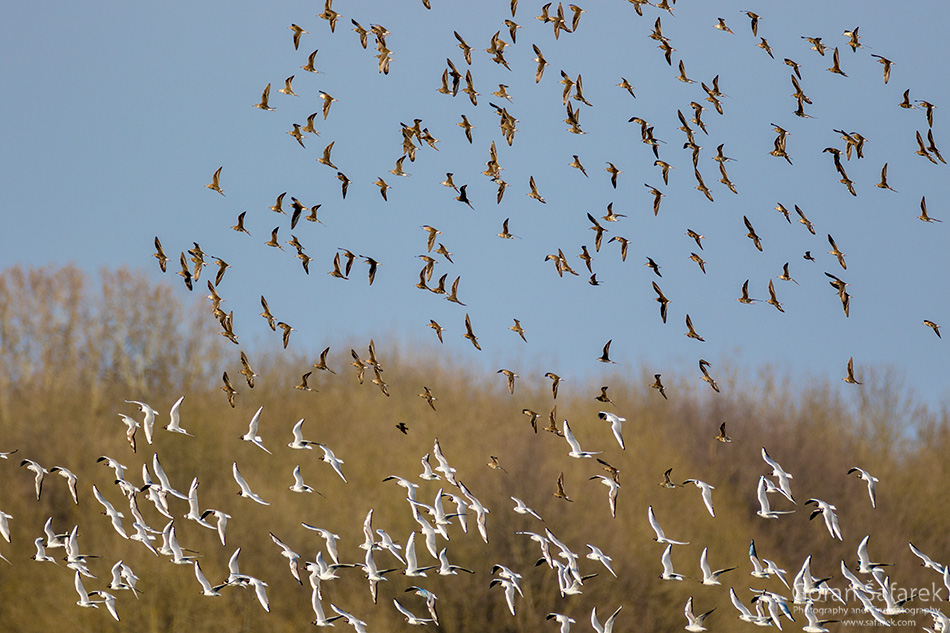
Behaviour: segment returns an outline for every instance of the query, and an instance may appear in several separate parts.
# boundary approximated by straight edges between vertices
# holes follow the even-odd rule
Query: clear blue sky
[[[121,3],[5,3],[0,10],[0,76],[7,95],[0,106],[0,209],[0,266],[75,263],[89,272],[126,263],[186,290],[175,273],[179,253],[195,243],[233,265],[219,288],[241,341],[277,348],[281,341],[258,316],[263,293],[276,317],[296,327],[291,345],[344,356],[343,341],[376,339],[378,352],[395,343],[438,345],[428,319],[446,327],[444,351],[492,371],[506,366],[539,383],[545,370],[586,380],[613,369],[595,362],[608,338],[612,356],[639,381],[641,364],[654,373],[680,373],[699,382],[698,358],[751,371],[769,363],[804,383],[810,375],[840,381],[851,355],[860,379],[871,367],[896,369],[925,402],[936,405],[950,401],[947,344],[921,323],[927,318],[950,328],[948,167],[916,155],[915,132],[929,130],[923,110],[900,109],[902,93],[937,104],[932,128],[937,147],[950,157],[950,98],[944,65],[949,57],[942,3],[826,2],[678,2],[674,15],[647,5],[641,18],[622,0],[587,3],[577,31],[554,38],[553,27],[538,20],[540,3],[521,2],[515,21],[524,27],[505,52],[510,72],[484,51],[496,30],[507,43],[508,0],[471,4],[445,0],[395,2],[337,1],[333,8],[343,15],[332,34],[316,3],[170,2],[153,5]],[[439,259],[433,279],[459,277],[460,307],[415,287],[425,251],[425,223],[438,228],[455,264]],[[389,174],[401,152],[400,124],[418,118],[440,142],[404,164],[408,179]],[[716,202],[698,192],[676,111],[692,118],[691,100],[701,103],[708,136],[694,127],[701,173]],[[866,136],[865,158],[842,161],[859,195],[847,194],[824,147],[845,148],[836,128]],[[590,108],[574,100],[585,135],[568,133],[559,80],[561,70],[582,80]],[[373,36],[363,50],[350,19],[387,27],[392,60],[389,76],[377,73]],[[283,191],[319,209],[322,225],[301,221],[296,229],[268,208]],[[375,258],[381,265],[372,287],[360,260],[348,281],[327,276],[338,247]],[[437,93],[447,58],[473,77],[479,103]],[[322,107],[321,89],[338,100],[301,147],[286,132]],[[674,166],[666,186],[632,116],[652,124],[662,158]],[[595,253],[587,212],[600,219],[610,202],[621,217]],[[314,260],[306,276],[290,245],[282,252],[263,244],[277,225],[282,244],[295,234]],[[787,57],[799,62],[810,119],[796,117]],[[482,174],[494,139],[508,190],[496,205],[496,185]],[[767,299],[770,278],[785,310],[736,302],[746,278],[753,298]],[[518,121],[513,147],[503,141],[491,102],[505,107]],[[343,201],[335,171],[315,161],[333,140],[332,161],[353,181]],[[816,227],[814,237],[793,217],[789,225],[774,207],[799,205]],[[580,276],[559,278],[546,255],[561,248]],[[786,129],[791,164],[771,155],[774,123]],[[852,295],[849,319],[824,272],[844,278]],[[650,35],[657,16],[674,50],[670,67]],[[447,171],[467,187],[474,211],[455,200],[456,193],[440,184]],[[738,196],[720,184],[716,147],[722,143]],[[724,115],[714,112],[699,82],[710,83],[718,74]],[[151,254],[156,235],[172,260],[163,278]],[[660,322],[652,281],[671,299],[668,323]],[[580,247],[587,244],[601,287],[588,285]],[[531,44],[538,46],[550,64],[537,84]],[[461,338],[468,311],[483,351]],[[252,108],[269,82],[274,113]],[[464,63],[453,29],[474,48],[472,66]],[[864,47],[852,52],[842,31],[857,26]],[[847,271],[829,254],[828,233],[847,256]],[[456,124],[464,113],[476,127],[472,146]],[[820,36],[830,51],[820,57],[801,36]],[[219,166],[225,198],[204,187]],[[760,254],[746,236],[745,215],[764,243]],[[895,61],[888,85],[873,52]],[[845,77],[830,73],[832,48],[838,47]],[[939,224],[917,220],[922,195]],[[646,183],[665,193],[656,218]],[[243,210],[252,238],[229,229]],[[507,329],[515,317],[527,330],[528,345]],[[615,234],[631,239],[627,261],[621,262]],[[393,187],[385,203],[373,183],[381,175]],[[705,343],[684,337],[687,312]],[[604,169],[609,160],[622,170],[614,190]],[[298,51],[292,46],[291,22],[306,28]],[[892,192],[875,187],[885,161]],[[314,48],[319,75],[300,70]],[[532,175],[546,205],[526,196]],[[277,93],[290,74],[298,98]],[[685,233],[688,228],[705,235],[702,252]],[[517,240],[497,238],[506,217]],[[755,38],[745,9],[761,14]],[[623,76],[635,87],[636,99],[616,85]],[[706,259],[707,275],[688,257],[694,251]],[[679,59],[695,84],[677,81]],[[797,284],[777,278],[786,261]],[[590,177],[568,166],[577,153]],[[505,83],[513,102],[490,95]],[[661,279],[643,264],[649,256],[660,265]],[[776,59],[757,46],[760,36],[768,40]],[[713,28],[721,16],[735,34]]]

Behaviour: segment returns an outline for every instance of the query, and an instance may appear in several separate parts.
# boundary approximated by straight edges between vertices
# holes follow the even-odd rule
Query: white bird
[[[368,512],[363,523],[364,543],[360,544],[360,548],[365,550],[370,551],[376,548],[376,544],[375,535],[372,528],[372,517],[374,511],[372,507]]]
[[[586,556],[586,558],[602,563],[611,574],[616,578],[617,575],[611,566],[612,558],[601,551],[599,547],[587,543],[587,547],[591,550]]]
[[[475,574],[472,570],[456,565],[449,563],[446,552],[446,548],[443,547],[440,551],[438,558],[440,562],[439,573],[441,575],[457,575],[458,571],[463,571],[471,574]]]
[[[933,627],[933,631],[943,632],[950,631],[950,619],[938,609],[928,608],[924,608],[922,611],[931,615],[934,621]]]
[[[913,554],[920,558],[924,567],[932,569],[943,574],[946,569],[950,568],[950,566],[945,566],[935,562],[935,561],[921,551],[911,542],[909,546]]]
[[[420,486],[400,476],[392,475],[381,480],[384,482],[392,480],[396,481],[398,485],[406,489],[407,493],[407,500],[416,501],[416,491]]]
[[[269,613],[270,609],[267,595],[265,589],[267,585],[264,581],[252,576],[248,576],[247,582],[254,588],[256,597],[264,610]]]
[[[530,531],[518,531],[514,534],[527,535],[533,540],[539,543],[543,559],[552,570],[554,568],[553,561],[550,551],[550,542],[546,537]]]
[[[522,580],[522,575],[501,564],[495,563],[491,570],[492,575],[496,574],[501,578],[509,580],[513,583],[518,594],[524,597],[523,591],[520,585],[520,581]]]
[[[851,588],[855,594],[856,593],[872,592],[873,589],[870,583],[863,583],[847,566],[842,559],[840,566],[843,575],[851,584]]]
[[[434,472],[429,461],[429,452],[422,458],[421,462],[423,466],[424,472],[418,476],[425,480],[436,480],[440,479],[440,476]]]
[[[766,486],[767,479],[763,476],[760,477],[757,489],[757,495],[760,505],[760,509],[755,513],[760,517],[768,519],[777,519],[780,515],[792,513],[794,511],[779,511],[771,510],[767,495]]]
[[[853,467],[847,472],[850,474],[855,472],[859,473],[859,478],[867,482],[868,492],[872,504],[872,508],[876,508],[876,485],[879,481],[879,479],[875,477],[860,467]]]
[[[763,571],[770,575],[776,575],[788,589],[789,586],[785,576],[786,570],[780,568],[772,561],[768,559],[762,559],[765,565]]]
[[[438,598],[434,593],[421,587],[415,586],[410,586],[404,592],[412,592],[426,600],[426,605],[435,625],[439,627],[439,621],[437,611],[435,607],[435,603]]]
[[[245,586],[249,577],[241,573],[239,566],[238,559],[241,549],[239,546],[232,554],[228,562],[229,574],[225,584],[232,585]]]
[[[217,520],[217,525],[216,527],[222,546],[226,546],[226,530],[227,520],[231,518],[231,516],[219,510],[209,509],[202,514],[202,519],[206,518],[209,514],[214,515]]]
[[[547,620],[556,620],[560,625],[559,633],[569,633],[571,623],[575,623],[575,620],[566,615],[557,613],[549,613],[546,617]]]
[[[684,580],[684,576],[675,572],[671,560],[671,553],[672,543],[668,543],[661,557],[661,562],[663,567],[663,571],[660,577],[664,580],[676,580],[680,581]]]
[[[701,492],[703,501],[710,515],[715,518],[715,514],[712,502],[712,491],[715,487],[703,481],[695,479],[688,479],[682,484],[693,483]]]
[[[772,575],[778,575],[787,588],[788,584],[783,575],[786,571],[777,568],[767,559],[765,559],[765,566],[759,559],[756,551],[754,539],[750,541],[749,552],[749,557],[753,567],[753,571],[749,573],[754,577],[764,579],[768,578]]]
[[[766,492],[769,494],[780,494],[791,502],[797,504],[794,500],[786,491],[782,489],[768,478],[764,479],[766,488]]]
[[[596,607],[593,607],[591,614],[591,624],[596,633],[612,633],[614,623],[617,616],[623,607],[619,606],[605,622],[602,626],[596,615]]]
[[[49,471],[49,473],[57,473],[67,481],[67,485],[75,504],[78,505],[79,501],[78,502],[77,487],[78,477],[70,470],[64,467],[54,466]]]
[[[310,486],[305,484],[300,470],[300,466],[296,465],[293,471],[294,484],[288,488],[292,491],[300,493],[311,493],[315,490]]]
[[[333,626],[332,621],[339,619],[343,616],[335,616],[327,618],[322,607],[321,598],[319,590],[319,584],[314,585],[311,580],[312,590],[311,605],[316,617],[315,621],[311,624],[321,627]]]
[[[889,577],[885,577],[881,583],[881,593],[885,603],[885,608],[881,610],[884,615],[897,615],[908,612],[903,606],[910,598],[910,596],[901,600],[895,600],[889,579]],[[875,578],[877,578],[878,572],[881,572],[880,568],[875,568]]]
[[[451,524],[450,518],[458,516],[457,513],[446,514],[442,500],[444,496],[450,496],[445,494],[441,487],[436,494],[433,506],[433,516],[436,526],[442,536],[448,539],[448,535],[444,528]]]
[[[109,585],[109,588],[116,591],[123,590],[130,590],[137,599],[136,583],[139,579],[123,561],[120,560],[115,563],[111,569],[111,574],[112,578]]]
[[[84,607],[98,608],[99,601],[90,600],[89,596],[82,582],[80,572],[76,571],[74,584],[80,599],[75,603],[79,606]]]
[[[340,565],[336,564],[330,565],[324,561],[322,552],[318,552],[314,562],[305,562],[306,569],[310,571],[310,582],[312,587],[316,587],[318,594],[322,600],[322,595],[320,595],[319,586],[320,581],[327,581],[339,578],[335,570],[344,567],[359,567],[359,565],[353,564],[344,564]]]
[[[216,586],[212,586],[210,582],[209,582],[201,569],[199,562],[196,560],[194,563],[195,573],[196,577],[202,588],[202,595],[209,597],[220,596],[219,590],[228,585],[226,583]]]
[[[29,459],[23,459],[20,464],[21,467],[25,467],[35,473],[35,485],[36,499],[39,500],[45,475],[49,473],[49,471],[34,461]]]
[[[121,520],[125,516],[120,512],[118,512],[110,502],[104,498],[93,483],[93,487],[94,496],[105,509],[104,513],[109,517],[116,532],[125,539],[129,538],[122,525]]]
[[[598,479],[603,484],[608,487],[608,502],[612,518],[616,518],[616,504],[620,486],[614,479],[601,475],[595,475],[589,479],[591,480]]]
[[[514,512],[525,515],[530,515],[543,522],[543,520],[538,513],[529,507],[520,499],[516,497],[512,496],[510,497],[516,504],[514,508],[513,507]]]
[[[436,566],[431,566],[419,567],[416,554],[414,542],[415,532],[412,532],[407,540],[406,551],[406,568],[403,574],[409,577],[426,577],[425,571],[436,568]]]
[[[781,616],[784,615],[794,621],[789,608],[783,596],[767,591],[762,591],[753,599],[757,605],[764,603],[767,607],[768,611],[768,615],[767,620],[781,630]]]
[[[743,621],[763,626],[768,626],[771,624],[770,619],[760,615],[753,615],[749,609],[740,601],[733,588],[730,588],[730,599],[735,608],[740,612],[739,619]]]
[[[421,528],[420,532],[424,535],[426,547],[432,557],[438,560],[438,550],[436,542],[436,530],[420,515],[414,517]]]
[[[273,454],[262,444],[262,438],[258,435],[258,430],[260,418],[263,407],[260,407],[252,417],[249,423],[248,432],[239,438],[257,446],[269,454]]]
[[[194,521],[203,527],[210,529],[216,528],[204,520],[204,515],[199,509],[197,494],[197,490],[199,483],[196,476],[194,477],[189,489],[188,497],[189,511],[183,518],[189,519]]]
[[[172,563],[178,565],[184,565],[193,563],[197,557],[193,556],[186,556],[183,550],[178,543],[175,531],[174,525],[172,525],[169,530],[168,535],[168,544],[172,557]]]
[[[823,515],[824,520],[826,527],[833,538],[837,538],[839,540],[843,540],[840,529],[837,516],[835,512],[836,508],[834,505],[819,499],[812,498],[806,501],[806,505],[814,503],[818,508],[812,512],[809,518],[810,520],[814,518],[819,514]]]
[[[824,627],[825,624],[836,622],[840,620],[819,620],[816,615],[814,609],[814,603],[809,600],[806,604],[804,610],[804,614],[807,620],[807,624],[801,629],[806,633],[826,633],[830,630]]]
[[[594,455],[602,453],[602,451],[591,452],[582,450],[579,443],[576,439],[571,430],[568,422],[565,418],[563,426],[563,433],[566,440],[571,448],[571,451],[567,454],[571,457],[580,459],[585,458],[592,458]]]
[[[269,503],[264,501],[263,499],[253,492],[239,472],[236,462],[233,462],[232,470],[234,479],[240,488],[239,495],[250,499],[262,505],[270,505]]]
[[[149,472],[147,464],[143,464],[142,469],[144,486],[140,489],[147,492],[147,497],[154,505],[158,512],[169,519],[175,518],[170,512],[168,505],[168,498],[167,491],[163,490],[160,484],[155,484]]]
[[[394,542],[392,538],[388,533],[381,529],[375,529],[376,533],[380,536],[380,541],[378,544],[378,548],[383,549],[391,553],[401,564],[405,565],[408,563],[402,557],[398,550],[403,549],[400,545]]]
[[[442,451],[438,438],[436,437],[434,441],[433,454],[440,465],[435,468],[435,470],[443,474],[446,480],[453,485],[457,486],[459,485],[455,475],[456,469],[450,466]]]
[[[310,525],[306,523],[302,523],[302,526],[307,529],[318,532],[326,541],[326,548],[328,553],[335,564],[339,564],[338,551],[335,543],[341,538],[339,535],[333,533],[328,530]]]
[[[125,480],[125,475],[126,467],[116,460],[107,456],[102,456],[97,459],[97,463],[101,463],[105,462],[107,466],[114,470],[116,480]]]
[[[570,595],[578,595],[582,593],[583,581],[597,575],[580,576],[575,567],[566,565],[558,561],[554,561],[556,571],[558,579],[559,590],[562,597]]]
[[[884,616],[880,609],[872,603],[867,595],[860,591],[853,592],[862,604],[865,611],[871,615],[876,621],[885,626],[891,626],[891,624]]]
[[[721,574],[737,569],[733,567],[712,571],[707,560],[707,548],[704,547],[701,556],[700,563],[703,574],[703,578],[702,583],[705,585],[720,585],[718,578]]]
[[[67,567],[75,569],[88,577],[94,577],[85,568],[84,564],[87,558],[96,558],[96,556],[88,555],[79,553],[78,542],[78,525],[75,525],[69,534],[64,545],[66,552]]]
[[[697,616],[693,614],[692,605],[692,596],[687,601],[684,612],[689,624],[685,627],[686,630],[694,633],[698,633],[707,630],[703,625],[705,618],[715,611],[716,607],[702,614]]]
[[[317,443],[317,445],[321,447],[324,453],[322,460],[330,465],[345,483],[348,483],[339,466],[345,462],[336,457],[332,450],[323,444]]]
[[[464,533],[467,533],[467,510],[468,506],[466,500],[459,496],[449,493],[444,493],[443,496],[450,498],[455,503],[456,507],[455,515],[458,519]]]
[[[161,487],[161,490],[182,500],[187,500],[187,496],[181,493],[171,486],[170,482],[166,474],[159,461],[157,453],[153,454],[153,469]]]
[[[830,598],[836,600],[846,606],[846,602],[842,596],[842,593],[840,589],[830,587],[828,584],[828,579],[821,579],[817,581],[816,586],[819,592],[820,597],[824,599]]]
[[[683,545],[690,544],[687,542],[683,542],[672,540],[666,537],[663,530],[658,524],[651,505],[648,508],[648,519],[652,528],[656,534],[654,540],[661,544],[665,543],[673,545]]]
[[[787,497],[794,502],[793,496],[790,487],[789,480],[794,477],[786,471],[773,459],[769,455],[764,447],[761,450],[761,454],[764,461],[773,468],[772,476],[777,477],[779,481],[779,486],[784,493],[786,493]]]
[[[52,522],[52,517],[49,517],[44,525],[44,532],[46,536],[46,542],[45,547],[51,549],[65,547],[69,534],[67,533],[57,534],[56,535],[51,526]]]
[[[806,558],[801,568],[794,578],[792,588],[792,599],[794,604],[799,605],[804,604],[813,599],[814,594],[818,588],[815,582],[816,580],[811,573],[810,567],[811,555]]]
[[[179,412],[181,404],[185,396],[181,396],[172,406],[169,414],[170,418],[169,424],[163,427],[165,430],[189,436],[193,436],[180,426],[180,416]]]
[[[53,557],[46,554],[46,551],[43,545],[43,537],[39,537],[34,540],[34,542],[36,549],[36,554],[31,558],[38,562],[50,562],[59,565]]]
[[[609,412],[601,411],[597,414],[599,418],[610,423],[611,429],[616,439],[622,450],[625,450],[624,441],[622,435],[622,424],[626,421],[626,419]]]
[[[366,633],[366,623],[355,616],[347,612],[340,609],[332,603],[330,605],[332,610],[347,621],[347,623],[351,625],[355,629],[356,633]]]
[[[145,525],[137,521],[132,524],[132,526],[136,531],[136,533],[129,536],[129,540],[134,540],[142,542],[154,555],[158,556],[159,552],[154,547],[151,542],[156,538],[148,533],[149,528]]]
[[[145,403],[137,401],[124,401],[127,403],[136,404],[139,408],[139,410],[145,414],[145,416],[141,424],[145,433],[147,443],[150,445],[152,444],[154,422],[158,413],[158,412]]]
[[[303,439],[302,428],[305,419],[301,418],[294,426],[292,430],[293,436],[293,441],[287,445],[292,449],[305,450],[312,450],[312,446],[315,442]]]
[[[402,605],[394,598],[393,602],[398,611],[405,617],[407,623],[411,625],[423,625],[435,621],[431,618],[419,618],[412,613]]]
[[[494,578],[490,583],[489,588],[493,587],[497,585],[503,586],[505,591],[505,599],[512,616],[515,616],[515,605],[514,601],[515,597],[515,585],[513,581],[505,578]]]
[[[14,516],[0,510],[0,534],[9,544],[11,541],[10,532],[10,528],[8,520]]]
[[[141,426],[138,421],[123,413],[118,414],[127,428],[127,438],[133,451],[136,452],[136,443],[135,436],[137,429]]]
[[[107,592],[99,590],[90,592],[90,595],[96,595],[104,599],[98,602],[101,604],[104,603],[111,616],[117,621],[120,621],[115,605],[115,597],[111,594]]]
[[[270,535],[274,543],[278,545],[282,550],[281,555],[288,559],[290,571],[297,582],[302,585],[302,582],[299,575],[299,565],[300,555],[290,548],[271,532]]]
[[[865,574],[872,573],[881,567],[891,565],[886,563],[879,563],[871,562],[867,551],[869,538],[869,535],[866,535],[859,544],[857,551],[859,562],[859,566],[858,573]]]
[[[126,582],[118,584],[126,585],[125,589],[131,590],[137,599],[137,594],[136,585],[139,579],[134,573],[128,565],[121,561],[118,562],[121,563],[120,570],[120,577]],[[116,589],[110,583],[110,588]],[[119,589],[124,588],[120,586]]]
[[[575,553],[564,543],[553,534],[550,529],[546,527],[545,532],[547,539],[553,544],[560,549],[559,556],[566,559],[572,567],[575,567],[579,556]]]
[[[486,544],[489,542],[487,534],[487,516],[490,512],[469,490],[463,482],[458,482],[459,487],[463,494],[469,501],[469,507],[476,512],[476,525],[480,535]]]

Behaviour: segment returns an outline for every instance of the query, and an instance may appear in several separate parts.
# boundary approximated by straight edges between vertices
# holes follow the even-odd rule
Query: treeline
[[[376,606],[361,569],[339,569],[340,579],[322,582],[324,610],[331,616],[330,602],[368,622],[368,631],[403,631],[408,626],[391,604],[394,597],[420,617],[427,613],[423,600],[404,589],[415,584],[436,592],[441,631],[533,632],[555,628],[543,619],[550,611],[570,615],[584,631],[593,606],[602,621],[621,605],[615,630],[678,630],[686,624],[682,609],[691,595],[697,613],[717,608],[705,623],[711,631],[749,629],[729,602],[729,586],[749,605],[754,587],[792,596],[777,579],[752,579],[747,547],[754,537],[759,554],[787,570],[789,583],[810,554],[813,574],[844,590],[840,561],[855,569],[857,544],[869,534],[872,560],[888,563],[891,582],[903,589],[942,586],[938,574],[923,568],[907,548],[910,541],[941,563],[950,563],[950,505],[945,494],[950,476],[950,415],[921,406],[887,371],[868,376],[852,401],[843,400],[831,385],[816,383],[794,389],[768,370],[747,379],[736,369],[722,393],[665,375],[669,401],[650,388],[647,372],[614,374],[605,381],[614,404],[595,401],[601,386],[570,379],[561,385],[555,401],[547,378],[523,375],[511,396],[501,375],[481,375],[432,355],[375,343],[389,397],[372,383],[372,368],[359,384],[349,349],[366,358],[366,341],[333,344],[329,364],[337,373],[314,371],[308,391],[293,388],[316,355],[292,349],[253,359],[259,376],[252,390],[242,379],[235,346],[221,342],[205,306],[183,306],[170,288],[128,270],[104,271],[95,283],[73,267],[37,270],[9,269],[0,275],[0,452],[18,450],[1,463],[0,510],[10,514],[11,543],[0,542],[0,596],[0,614],[6,630],[300,630],[314,619],[306,570],[301,569],[302,587],[293,578],[271,532],[311,562],[325,547],[322,537],[300,526],[304,522],[338,533],[341,562],[364,563],[362,523],[371,508],[374,524],[403,546],[418,527],[400,486],[383,478],[397,474],[419,485],[418,500],[432,506],[439,489],[459,495],[455,485],[418,478],[436,437],[459,479],[488,509],[488,545],[479,536],[471,509],[466,534],[453,518],[448,541],[438,538],[450,561],[476,573],[410,579],[394,570],[379,586]],[[229,513],[226,547],[215,532],[185,519],[186,501],[169,499],[178,541],[215,585],[228,577],[227,561],[238,546],[241,571],[266,580],[271,612],[266,614],[249,589],[225,587],[221,597],[203,598],[191,565],[177,565],[118,535],[91,492],[93,484],[125,516],[124,527],[132,535],[130,509],[102,455],[127,465],[125,479],[139,486],[156,453],[175,488],[186,494],[193,477],[199,481],[199,505]],[[122,623],[115,623],[104,610],[79,608],[72,570],[30,560],[48,517],[57,533],[79,526],[79,545],[97,579],[85,579],[86,588],[113,592]],[[585,581],[580,595],[562,597],[537,543],[514,531],[544,532],[547,527],[577,554]],[[791,473],[796,505],[772,495],[773,507],[796,512],[771,522],[755,515],[757,478],[772,471],[759,456],[762,446]],[[610,517],[606,487],[591,477],[607,474],[595,459],[571,459],[565,439],[543,429],[554,405],[559,429],[567,418],[581,446],[621,470],[616,519]],[[143,417],[127,400],[145,401],[160,412],[151,447],[140,428],[134,454],[118,414]],[[40,500],[36,500],[33,473],[17,466],[24,457],[78,474],[78,506],[57,474],[47,475]],[[649,505],[669,537],[690,543],[673,547],[672,561],[683,582],[660,581],[662,551],[646,519]],[[291,428],[302,417],[304,438],[326,444],[344,462],[345,484],[321,458],[322,450],[290,450]],[[496,562],[521,574],[524,596],[515,597],[517,616],[509,614],[502,587],[489,587]],[[832,540],[820,516],[809,522],[810,496],[835,504],[844,539]],[[692,477],[714,485],[715,519],[708,514],[694,485],[669,489],[658,485],[669,467],[677,485]],[[108,588],[112,564],[121,559],[137,573],[139,596]],[[737,566],[712,587],[696,582],[703,547],[714,569]],[[240,438],[258,407],[263,407],[259,432],[272,456]],[[599,410],[623,415],[626,450],[620,450]],[[877,508],[872,508],[865,483],[846,471],[858,465],[878,477]],[[231,471],[233,462],[267,507],[239,497]],[[167,522],[140,491],[137,504],[149,526],[160,531]],[[192,437],[165,432],[169,408],[182,394],[181,425]],[[599,563],[585,558],[590,543],[612,556],[616,579]],[[232,410],[218,386],[225,368],[240,393]],[[295,465],[319,495],[290,492]],[[512,512],[514,495],[539,512],[544,522]],[[435,564],[418,532],[414,539],[420,565]],[[403,567],[383,550],[374,554],[379,569]],[[541,413],[538,433],[531,429],[525,407]],[[553,496],[562,472],[569,502]],[[420,395],[426,386],[437,398],[434,411]],[[732,443],[714,440],[723,421]],[[945,606],[917,599],[906,607]],[[64,566],[62,548],[47,551]],[[487,467],[492,455],[505,470]],[[917,614],[918,629],[929,620]]]

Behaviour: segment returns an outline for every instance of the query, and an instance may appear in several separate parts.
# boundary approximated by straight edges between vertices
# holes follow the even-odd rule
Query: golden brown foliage
[[[253,391],[235,380],[240,395],[233,410],[217,387],[222,370],[239,377],[237,351],[223,357],[209,329],[186,314],[167,288],[128,271],[103,272],[98,292],[75,267],[26,271],[16,268],[0,274],[0,399],[0,451],[19,450],[1,465],[0,509],[11,515],[12,542],[0,547],[13,566],[0,562],[0,612],[7,630],[47,631],[69,619],[68,630],[299,630],[312,620],[309,586],[295,583],[270,531],[310,561],[324,548],[323,539],[300,526],[303,521],[337,532],[342,562],[363,563],[361,522],[371,508],[374,523],[403,545],[416,526],[402,488],[382,478],[397,474],[419,484],[418,499],[431,505],[438,489],[458,493],[449,483],[421,481],[421,459],[437,438],[460,479],[489,508],[487,545],[478,537],[471,510],[467,535],[456,523],[449,527],[448,558],[476,574],[414,579],[390,573],[374,606],[360,569],[340,569],[340,579],[323,583],[325,611],[331,602],[367,621],[371,632],[404,627],[392,606],[394,596],[418,615],[426,614],[422,600],[403,590],[414,583],[436,592],[443,630],[539,631],[552,628],[543,618],[554,610],[584,623],[595,605],[602,619],[623,604],[616,630],[673,630],[683,627],[682,607],[691,594],[699,611],[719,607],[706,623],[714,630],[739,628],[727,595],[731,585],[748,605],[751,587],[788,593],[778,581],[750,578],[747,548],[754,537],[760,555],[776,561],[792,577],[810,553],[813,573],[841,588],[840,560],[855,568],[857,543],[869,533],[872,559],[890,563],[890,579],[904,589],[942,583],[908,551],[908,540],[944,564],[950,551],[950,514],[946,500],[950,427],[946,410],[936,415],[913,401],[889,373],[869,374],[856,406],[843,402],[827,384],[790,385],[766,371],[753,380],[717,367],[723,394],[664,375],[669,401],[647,387],[653,375],[617,373],[609,383],[614,406],[593,401],[598,386],[568,380],[557,397],[559,427],[568,418],[580,444],[621,469],[617,519],[610,519],[605,487],[589,478],[603,472],[595,460],[570,459],[566,442],[552,433],[533,433],[522,408],[547,413],[554,404],[547,379],[523,371],[513,398],[496,375],[483,376],[433,355],[408,354],[393,341],[375,341],[390,398],[367,380],[361,386],[348,366],[350,346],[365,356],[365,343],[334,345],[329,364],[339,373],[314,372],[311,393],[292,388],[312,359],[282,353],[254,361],[260,378]],[[241,571],[265,579],[272,612],[264,613],[249,589],[226,587],[219,598],[202,598],[191,566],[177,566],[116,535],[91,492],[93,484],[123,513],[125,529],[132,534],[128,505],[99,456],[109,455],[129,467],[125,478],[136,484],[156,453],[175,488],[184,493],[197,476],[201,509],[217,508],[231,515],[224,548],[215,533],[182,518],[188,504],[170,499],[180,545],[199,554],[204,573],[215,585],[227,577],[227,560],[239,546]],[[102,609],[79,609],[71,570],[29,560],[49,516],[57,533],[79,526],[81,550],[96,555],[86,589],[106,589],[112,564],[122,558],[139,577],[139,599],[115,590],[121,626]],[[599,574],[584,584],[582,596],[560,597],[553,571],[536,563],[541,550],[517,529],[543,533],[546,526],[580,555],[580,571]],[[759,455],[762,446],[790,472],[798,506],[773,498],[773,506],[797,512],[772,522],[757,518],[756,481],[770,472]],[[16,466],[24,458],[72,469],[79,477],[80,504],[74,506],[62,478],[48,474],[40,502],[34,498],[32,473]],[[655,543],[645,514],[651,504],[669,536],[691,542],[673,549],[673,563],[685,582],[659,581],[661,546]],[[149,403],[160,412],[152,447],[138,431],[138,453],[131,453],[118,413],[141,419],[130,399]],[[302,417],[304,438],[325,443],[344,461],[345,485],[313,451],[288,449],[292,426]],[[491,566],[499,562],[522,574],[525,597],[516,597],[517,617],[509,615],[501,588],[489,588]],[[837,505],[845,542],[832,541],[820,517],[811,522],[801,504],[811,496]],[[713,484],[716,519],[708,515],[694,486],[670,490],[656,485],[668,467],[676,484],[693,477]],[[699,585],[699,553],[705,546],[713,568],[736,566],[716,588]],[[603,406],[625,417],[626,451],[621,451],[597,413]],[[237,462],[252,489],[272,505],[265,507],[238,497],[230,463]],[[257,408],[263,407],[259,431],[272,456],[239,439]],[[877,510],[871,508],[865,483],[845,473],[858,465],[880,478]],[[194,437],[165,433],[169,407],[182,394],[181,423]],[[589,542],[613,557],[618,580],[585,556]],[[305,480],[324,496],[293,493],[291,471],[299,463]],[[160,530],[166,521],[140,493],[139,506],[150,526]],[[511,495],[522,499],[545,519],[544,523],[512,512]],[[573,504],[552,496],[561,471]],[[417,395],[425,384],[438,398],[435,412]],[[374,554],[381,569],[400,566],[386,551]],[[420,564],[432,564],[420,534],[415,535]],[[733,443],[714,441],[723,420]],[[507,472],[486,467],[490,455],[497,456]],[[907,607],[933,606],[918,599]]]

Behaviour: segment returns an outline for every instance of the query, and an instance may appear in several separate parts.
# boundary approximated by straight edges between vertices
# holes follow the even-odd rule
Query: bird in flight
[[[938,337],[938,338],[942,338],[939,331],[939,325],[932,321],[924,319],[923,323],[924,325],[931,328]]]
[[[604,363],[615,364],[615,361],[610,360],[609,355],[609,349],[612,342],[611,338],[605,345],[603,349],[603,353],[597,360]]]
[[[693,338],[701,342],[704,342],[704,338],[697,334],[692,324],[690,316],[687,313],[686,318],[686,325],[688,329],[686,336],[690,338]]]
[[[268,111],[272,111],[276,110],[268,105],[269,97],[271,85],[272,84],[268,83],[262,93],[261,100],[259,103],[253,105],[253,107]]]
[[[853,358],[854,357],[850,357],[847,366],[847,375],[843,379],[846,383],[860,385],[863,383],[857,381],[854,375]]]
[[[471,321],[468,313],[466,313],[465,320],[465,324],[466,332],[463,337],[471,341],[473,345],[477,350],[481,350],[481,347],[479,346],[477,338],[472,329]]]
[[[220,186],[220,177],[223,167],[220,167],[214,172],[211,183],[204,185],[208,188],[219,193],[223,196],[225,195],[223,191]]]
[[[661,381],[661,374],[654,374],[655,379],[653,383],[648,386],[655,389],[666,399],[667,399],[664,386]]]
[[[719,428],[719,434],[714,438],[718,441],[725,443],[731,443],[733,439],[726,434],[725,428],[726,422],[722,422]]]

